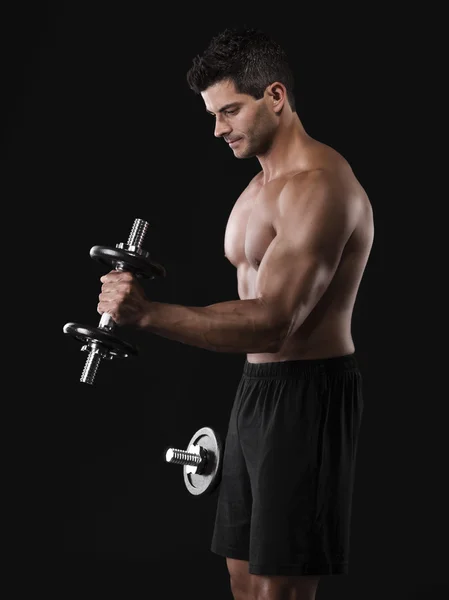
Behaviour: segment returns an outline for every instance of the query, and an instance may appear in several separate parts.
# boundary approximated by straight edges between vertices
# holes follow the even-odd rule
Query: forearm
[[[140,323],[141,328],[157,335],[186,344],[217,352],[236,353],[254,353],[275,352],[281,347],[283,336],[283,329],[271,316],[266,307],[258,299],[223,302],[204,307],[188,307],[180,305],[154,302],[150,302],[149,310]]]

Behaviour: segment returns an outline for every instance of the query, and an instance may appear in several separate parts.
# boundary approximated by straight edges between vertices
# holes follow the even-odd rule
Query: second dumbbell
[[[223,444],[219,434],[209,427],[203,427],[194,434],[189,443],[186,450],[171,448],[167,449],[165,455],[166,462],[174,464],[183,465],[183,473],[185,486],[190,493],[194,495],[211,494],[218,486],[221,480],[223,453]]]

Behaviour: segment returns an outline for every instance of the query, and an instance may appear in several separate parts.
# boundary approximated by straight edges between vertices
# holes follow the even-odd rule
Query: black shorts
[[[211,548],[213,552],[226,557],[248,561],[250,573],[257,575],[327,575],[348,573],[351,511],[357,446],[363,407],[361,374],[354,354],[343,357],[254,364],[246,361],[230,416],[229,426],[225,442],[221,483],[218,491],[217,510]]]

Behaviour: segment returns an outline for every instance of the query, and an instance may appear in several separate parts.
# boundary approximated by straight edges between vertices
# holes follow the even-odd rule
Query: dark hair
[[[294,77],[288,62],[285,50],[267,34],[257,29],[244,27],[242,28],[228,28],[213,37],[202,55],[196,55],[193,59],[193,63],[187,73],[187,81],[190,88],[196,93],[200,93],[215,83],[229,79],[233,82],[238,93],[251,95],[256,99],[262,98],[266,87],[277,80],[286,87],[288,101],[293,111],[295,111],[294,84]]]

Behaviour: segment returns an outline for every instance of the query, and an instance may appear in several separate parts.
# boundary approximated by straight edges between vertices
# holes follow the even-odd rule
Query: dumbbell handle
[[[170,463],[177,464],[192,466],[198,466],[203,462],[204,458],[201,454],[197,454],[183,450],[173,448],[169,448],[166,453],[166,461]],[[203,448],[203,452],[205,452]]]
[[[173,464],[178,464],[186,466],[189,468],[194,468],[193,473],[202,474],[206,465],[208,454],[206,449],[199,445],[191,445],[187,451],[174,448],[169,448],[166,453],[166,461]]]
[[[127,245],[133,247],[140,249],[149,226],[149,223],[141,219],[135,219],[133,226],[128,239]],[[110,332],[115,328],[115,323],[112,318],[108,313],[103,313],[99,324],[99,328],[105,329]],[[126,264],[118,262],[115,266],[115,270],[122,271],[126,271]]]
[[[93,344],[87,358],[80,380],[83,383],[92,384],[101,361],[102,353],[98,351],[96,344]],[[127,245],[134,248],[140,249],[149,226],[149,222],[136,218],[134,222],[133,226],[129,235]],[[100,319],[98,328],[111,332],[114,330],[116,324],[108,313],[103,313]],[[126,271],[126,264],[118,262],[115,266],[115,270]]]
[[[98,328],[103,329],[109,332],[111,332],[115,329],[116,325],[111,315],[107,313],[102,313],[99,323]],[[126,267],[118,262],[115,266],[115,270],[120,271],[126,271]]]

